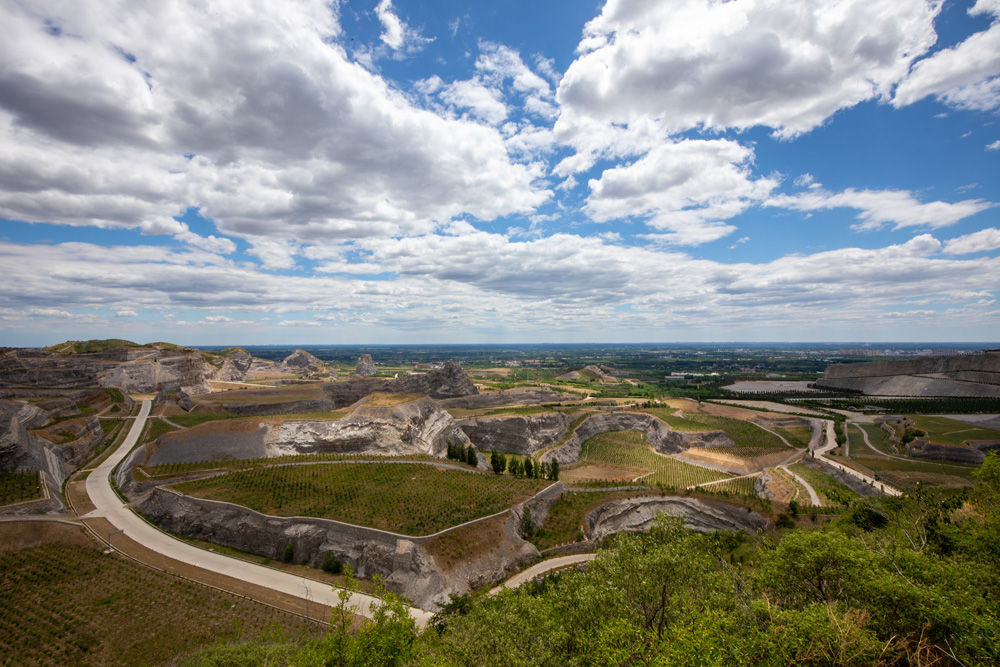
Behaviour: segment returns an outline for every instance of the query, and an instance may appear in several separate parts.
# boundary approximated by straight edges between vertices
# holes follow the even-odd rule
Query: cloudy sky
[[[601,341],[997,341],[1000,321],[1000,0],[661,0],[468,1],[464,0],[148,0],[0,0],[0,344],[37,346],[70,338],[115,337],[194,344]]]

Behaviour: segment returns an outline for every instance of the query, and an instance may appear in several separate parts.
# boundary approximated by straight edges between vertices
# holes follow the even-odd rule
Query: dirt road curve
[[[548,572],[592,560],[597,556],[593,553],[557,557],[540,562],[515,575],[500,585],[490,591],[491,595],[496,593],[505,588],[516,588]]]
[[[199,548],[174,538],[152,526],[129,509],[121,500],[111,486],[110,475],[112,470],[131,450],[140,436],[151,408],[151,400],[143,400],[141,410],[128,436],[119,448],[88,476],[86,483],[87,493],[96,509],[84,516],[88,518],[103,517],[133,540],[158,553],[191,565],[316,603],[335,606],[339,603],[338,592],[328,584],[239,560]],[[371,618],[371,606],[376,598],[355,592],[349,601],[358,614]],[[421,627],[425,626],[431,617],[431,612],[410,607],[410,613]]]

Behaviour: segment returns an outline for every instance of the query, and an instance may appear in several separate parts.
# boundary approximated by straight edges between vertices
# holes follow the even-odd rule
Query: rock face
[[[284,359],[281,363],[287,368],[297,372],[317,372],[323,369],[326,365],[322,361],[310,353],[302,349],[296,349],[293,353]]]
[[[395,379],[360,377],[343,382],[326,383],[322,389],[331,400],[330,409],[351,405],[368,395],[376,392],[424,394],[436,399],[460,397],[478,394],[478,390],[458,364],[454,362],[448,362],[441,368],[422,373],[416,373]]]
[[[453,408],[470,409],[511,405],[528,405],[546,403],[554,403],[567,400],[577,400],[577,396],[560,393],[544,387],[538,388],[520,388],[467,395],[439,400],[440,404],[446,408]]]
[[[754,533],[765,529],[770,525],[768,519],[756,513],[718,503],[686,497],[667,496],[630,498],[605,504],[586,516],[586,535],[592,542],[599,542],[608,535],[624,531],[632,532],[649,530],[661,513],[682,518],[685,527],[702,532],[709,532],[717,530],[741,530]]]
[[[958,355],[831,365],[827,367],[822,378],[815,383],[817,387],[844,390],[852,390],[871,395],[904,396],[1000,397],[1000,351],[992,350],[982,354],[968,355]]]
[[[959,463],[981,465],[985,458],[984,452],[977,448],[945,445],[917,439],[907,445],[907,451],[910,456]]]
[[[65,354],[41,350],[19,349],[9,350],[0,355],[0,386],[31,386],[63,389],[90,387],[116,387],[128,393],[153,393],[162,388],[171,389],[183,388],[189,393],[203,393],[210,390],[207,381],[217,370],[205,361],[198,350],[145,346],[112,349],[105,352],[86,354]]]
[[[42,429],[54,416],[65,412],[64,401],[57,400],[45,402],[55,409],[52,414],[41,407],[17,400],[0,400],[0,470],[7,472],[41,471],[50,499],[11,509],[16,513],[23,511],[31,513],[62,511],[61,490],[62,482],[80,463],[89,458],[104,441],[104,434],[97,417],[91,416],[66,419]],[[73,405],[73,411],[79,412]]]
[[[647,413],[625,412],[610,412],[597,414],[584,420],[576,429],[563,445],[543,456],[544,461],[556,460],[561,464],[571,463],[579,459],[583,442],[602,432],[624,430],[645,432],[648,441],[656,451],[666,454],[678,453],[692,447],[710,447],[733,446],[733,442],[723,431],[715,431],[691,433],[683,433],[672,430],[665,422]]]
[[[252,356],[244,349],[240,348],[236,348],[226,352],[223,356],[224,360],[221,366],[215,373],[213,379],[224,381],[236,382],[245,380],[253,364],[254,360]]]
[[[365,353],[358,358],[355,370],[355,374],[359,376],[371,376],[376,374],[377,370],[371,354]]]
[[[511,453],[523,456],[531,456],[543,449],[557,443],[564,435],[571,419],[564,413],[553,412],[526,416],[520,415],[483,417],[461,420],[456,423],[480,451],[496,450],[503,453]]]
[[[362,404],[345,418],[333,421],[292,420],[270,427],[263,439],[269,456],[318,452],[355,453],[391,456],[413,454],[444,455],[449,443],[467,444],[468,440],[455,425],[450,415],[428,397],[389,407],[368,407]]]

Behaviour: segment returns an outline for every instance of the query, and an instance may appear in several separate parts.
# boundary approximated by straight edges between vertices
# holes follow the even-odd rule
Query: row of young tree
[[[447,458],[462,462],[472,466],[478,466],[478,455],[473,446],[464,447],[460,444],[453,444],[449,443],[447,450]]]
[[[495,474],[501,474],[505,471],[513,476],[534,479],[546,479],[554,481],[559,480],[559,463],[555,460],[539,463],[528,457],[522,457],[515,455],[507,455],[491,450],[490,463]]]

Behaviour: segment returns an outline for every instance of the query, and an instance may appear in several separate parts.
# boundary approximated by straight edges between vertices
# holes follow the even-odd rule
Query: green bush
[[[282,561],[286,563],[292,562],[294,555],[294,547],[292,543],[288,543],[285,547],[282,556]]]

